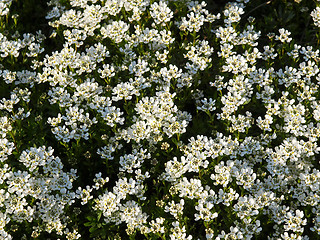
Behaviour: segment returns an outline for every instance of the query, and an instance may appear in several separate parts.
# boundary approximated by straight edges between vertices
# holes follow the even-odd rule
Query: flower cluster
[[[64,210],[75,202],[75,194],[72,190],[77,171],[73,169],[69,172],[63,172],[63,164],[60,158],[54,156],[52,147],[44,147],[26,149],[22,151],[18,161],[22,163],[25,170],[14,170],[9,161],[3,161],[3,166],[1,169],[1,184],[2,186],[0,194],[1,198],[0,206],[2,210],[1,219],[2,224],[0,233],[2,239],[12,239],[10,235],[4,230],[6,225],[10,222],[15,222],[20,223],[25,222],[34,222],[32,221],[43,222],[41,227],[31,234],[38,235],[42,232],[50,232],[55,231],[58,235],[62,235],[69,231],[67,227],[67,221],[68,217],[64,215]],[[12,154],[8,151],[3,156]]]

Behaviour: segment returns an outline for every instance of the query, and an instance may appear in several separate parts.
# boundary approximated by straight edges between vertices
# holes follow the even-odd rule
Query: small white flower
[[[292,38],[289,38],[289,35],[291,35],[291,31],[290,33],[289,31],[284,29],[285,28],[283,28],[279,29],[279,31],[280,35],[277,35],[275,39],[281,41],[283,43],[287,42],[287,43],[291,42]]]
[[[310,15],[311,15],[314,22],[315,26],[320,27],[320,7],[316,7],[311,13]]]

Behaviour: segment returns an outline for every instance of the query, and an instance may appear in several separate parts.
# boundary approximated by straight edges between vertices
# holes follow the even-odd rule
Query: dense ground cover
[[[319,143],[320,131],[319,52],[320,2],[303,0],[257,0],[215,1],[201,2],[184,0],[168,1],[136,0],[54,0],[48,1],[26,0],[0,0],[0,239],[254,239],[320,239],[320,180]]]

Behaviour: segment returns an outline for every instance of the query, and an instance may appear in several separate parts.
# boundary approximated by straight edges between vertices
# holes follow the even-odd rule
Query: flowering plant
[[[40,3],[35,0],[1,0],[0,6],[0,239],[216,239],[320,239],[320,166],[319,162],[320,118],[319,25],[320,1],[260,1],[238,0],[224,4],[183,0],[52,0]],[[295,19],[307,19],[300,22]]]

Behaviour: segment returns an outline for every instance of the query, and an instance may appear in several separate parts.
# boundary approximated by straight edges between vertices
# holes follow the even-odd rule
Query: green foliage
[[[315,1],[264,0],[249,1],[239,20],[228,23],[227,12],[233,5],[224,1],[208,1],[207,12],[199,5],[193,9],[187,6],[188,1],[169,1],[166,6],[172,10],[172,20],[158,24],[151,13],[150,5],[159,1],[152,1],[140,11],[140,18],[130,20],[136,13],[130,9],[130,4],[122,7],[117,14],[103,13],[97,27],[89,34],[92,21],[86,22],[87,15],[77,27],[76,18],[67,23],[57,23],[60,16],[49,20],[45,18],[55,5],[63,13],[74,9],[79,18],[85,11],[80,5],[74,8],[75,1],[62,0],[58,1],[13,0],[8,15],[0,16],[0,41],[20,44],[29,32],[32,40],[21,47],[15,56],[14,49],[8,55],[1,49],[0,66],[0,117],[3,125],[8,118],[8,130],[1,130],[0,174],[5,180],[0,182],[0,210],[12,218],[7,224],[0,214],[0,222],[13,239],[79,239],[72,232],[79,233],[82,239],[171,239],[180,231],[180,238],[228,239],[233,231],[244,231],[248,226],[257,228],[246,232],[248,239],[280,238],[286,232],[315,239],[320,239],[313,227],[319,214],[317,203],[307,204],[306,191],[318,193],[317,184],[319,169],[319,140],[317,111],[320,97],[319,76],[310,70],[317,71],[319,63],[318,49],[320,40],[319,30],[309,13],[320,4]],[[27,202],[22,208],[30,205],[34,211],[54,198],[61,207],[61,229],[38,213],[34,214],[31,220],[19,220],[20,213],[8,210],[12,195]],[[26,151],[50,145],[63,166],[50,176],[42,163],[33,169],[21,157]],[[235,35],[239,36],[250,29],[259,36],[252,44],[227,40],[232,54],[223,53],[225,46],[217,31],[231,27]],[[199,8],[204,15],[214,14],[217,19],[209,21],[192,25],[193,29],[183,28],[181,23]],[[130,25],[119,43],[110,30],[104,35],[103,29],[116,21]],[[299,216],[300,210],[303,214],[303,231],[288,227],[289,215]],[[67,44],[67,30],[85,31],[85,40]],[[248,214],[245,204],[257,201],[260,189],[271,202],[254,206]],[[71,187],[49,189],[51,184],[63,185],[65,171]],[[173,42],[160,44],[163,39],[151,39],[169,32]],[[196,219],[204,205],[213,216],[207,221],[203,215]],[[291,40],[279,40],[280,29],[289,30]],[[46,193],[42,199],[35,194],[38,180]],[[273,48],[275,56],[262,59],[265,47]],[[88,8],[107,4],[102,1],[84,1]],[[308,57],[301,49],[311,45],[316,56]],[[259,125],[258,120],[264,119],[267,115],[271,117],[269,128]],[[33,43],[44,50],[32,56],[29,47]],[[103,77],[101,73],[108,65],[114,75]],[[136,66],[142,61],[149,69],[142,73]],[[14,187],[29,181],[23,193]],[[297,45],[301,45],[297,57],[290,56]],[[27,174],[15,183],[14,176],[22,172]],[[107,48],[100,53],[94,52],[99,44]],[[6,70],[11,72],[13,80],[5,75]],[[168,55],[160,59],[159,54],[165,51]],[[108,51],[108,56],[93,60]],[[250,57],[256,50],[262,55]],[[314,182],[302,188],[302,182]],[[159,229],[154,229],[155,221],[159,221]],[[281,73],[287,68],[291,67],[282,78]],[[232,56],[239,58],[230,64]],[[294,131],[301,125],[304,131]],[[246,186],[254,175],[255,181]],[[11,143],[12,152],[6,150]],[[108,202],[104,205],[103,199],[108,197]],[[236,67],[243,62],[246,67]],[[76,168],[76,178],[71,176]],[[54,182],[57,175],[61,181]],[[42,39],[39,29],[46,38]]]

